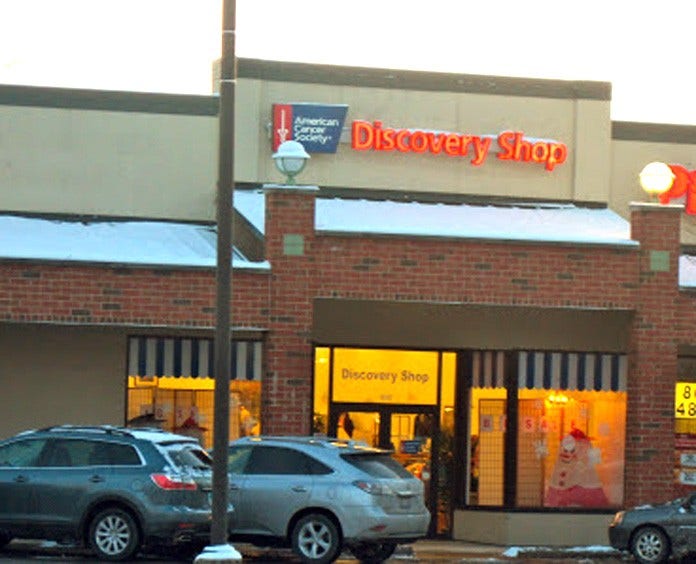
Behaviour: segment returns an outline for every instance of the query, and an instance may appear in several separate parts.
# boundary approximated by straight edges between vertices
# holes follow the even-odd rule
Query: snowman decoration
[[[608,499],[604,491],[595,467],[600,458],[599,449],[593,448],[589,437],[583,431],[573,427],[570,432],[562,438],[558,456],[545,497],[545,506],[552,507],[599,507],[608,505]]]

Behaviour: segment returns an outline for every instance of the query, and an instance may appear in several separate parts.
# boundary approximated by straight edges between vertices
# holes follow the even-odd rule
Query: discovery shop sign
[[[369,150],[389,152],[444,154],[454,157],[468,157],[472,165],[479,166],[485,162],[495,138],[498,159],[541,164],[549,171],[566,161],[568,153],[567,145],[557,141],[526,138],[522,131],[503,131],[498,136],[474,135],[416,129],[400,129],[384,127],[381,121],[370,122],[357,120],[352,123],[352,136],[351,145],[354,150],[365,151]]]

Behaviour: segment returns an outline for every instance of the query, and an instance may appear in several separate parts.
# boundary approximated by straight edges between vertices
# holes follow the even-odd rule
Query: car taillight
[[[174,476],[167,474],[151,474],[151,478],[158,487],[165,490],[197,490],[197,485],[193,479],[179,476]]]
[[[354,485],[362,490],[367,493],[373,495],[388,495],[392,493],[392,491],[389,487],[375,482],[371,482],[358,480],[353,482],[353,486]]]

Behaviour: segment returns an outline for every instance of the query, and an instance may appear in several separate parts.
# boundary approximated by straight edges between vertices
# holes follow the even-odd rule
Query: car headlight
[[[625,511],[620,511],[615,514],[611,524],[611,526],[616,526],[621,524],[623,520],[625,515]]]

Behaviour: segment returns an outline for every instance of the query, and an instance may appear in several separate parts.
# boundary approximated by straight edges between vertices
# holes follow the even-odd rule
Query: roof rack
[[[78,432],[99,433],[117,435],[128,436],[132,437],[133,435],[130,429],[123,427],[111,425],[79,425],[66,424],[62,425],[56,425],[37,429],[36,432],[66,432],[73,431]]]
[[[365,442],[351,439],[345,439],[323,435],[301,436],[296,436],[290,435],[286,436],[280,435],[260,435],[258,436],[248,436],[247,439],[251,441],[275,440],[280,441],[315,445],[325,447],[364,448],[373,448]]]

